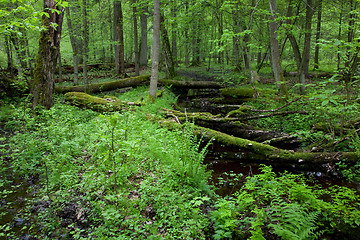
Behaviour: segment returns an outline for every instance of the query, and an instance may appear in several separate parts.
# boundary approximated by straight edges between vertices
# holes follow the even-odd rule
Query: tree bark
[[[67,23],[69,31],[69,34],[73,52],[74,73],[74,85],[77,85],[78,83],[79,76],[78,73],[79,70],[78,69],[79,60],[78,55],[79,51],[78,47],[78,43],[75,36],[74,30],[72,24],[72,20],[69,6],[68,8],[66,8],[67,19]]]
[[[110,91],[122,88],[130,87],[134,87],[142,85],[149,84],[150,76],[145,74],[144,76],[139,76],[130,78],[122,79],[115,81],[106,82],[93,84],[89,84],[88,88],[88,92],[95,93],[106,91]],[[172,88],[181,89],[218,89],[222,88],[222,85],[216,82],[208,81],[186,81],[164,80],[159,80],[159,84],[167,86],[171,86]],[[76,92],[85,92],[85,85],[79,85],[77,86],[58,86],[54,89],[57,93]]]
[[[147,66],[148,62],[147,57],[147,48],[148,50],[147,43],[147,17],[148,19],[147,14],[148,10],[147,7],[143,7],[142,9],[142,13],[140,16],[141,33],[140,46],[140,66]]]
[[[44,11],[50,16],[43,15],[42,20],[42,25],[45,29],[40,32],[39,48],[36,60],[32,85],[33,103],[33,108],[37,107],[39,104],[48,109],[53,105],[52,96],[54,89],[54,74],[60,49],[60,41],[64,12],[64,8],[56,5],[58,4],[53,0],[44,0]],[[55,10],[59,10],[59,15]],[[58,26],[55,29],[54,25]]]
[[[309,73],[309,63],[310,59],[311,43],[311,38],[312,32],[311,34],[312,26],[312,17],[314,12],[313,7],[313,0],[307,0],[306,3],[306,10],[305,29],[305,33],[304,46],[300,69],[299,74],[299,78],[301,86],[300,90],[301,94],[305,94],[305,90],[306,82],[305,83],[306,77]]]
[[[319,51],[320,47],[319,45],[319,41],[321,34],[321,28],[322,10],[322,0],[318,0],[317,21],[316,35],[315,39],[316,45],[315,44],[314,62],[314,69],[317,70],[319,69]]]
[[[83,40],[84,44],[83,49],[83,76],[85,83],[85,91],[86,93],[89,85],[89,79],[87,73],[88,56],[89,48],[89,31],[88,27],[87,8],[87,0],[82,0],[83,6],[82,5],[83,19]]]
[[[152,102],[154,102],[156,98],[157,85],[159,78],[159,71],[160,49],[160,24],[161,26],[160,19],[160,0],[154,0],[154,12],[153,33],[153,38],[152,59],[152,64],[151,77],[149,91],[149,97]]]
[[[168,76],[167,77],[171,79],[175,77],[176,75],[175,68],[175,64],[173,59],[173,55],[171,49],[170,42],[167,29],[166,28],[164,21],[164,17],[162,15],[161,18],[161,24],[160,28],[162,41],[163,44],[162,45],[165,59],[166,67],[168,72]]]
[[[278,29],[276,19],[277,18],[276,13],[276,0],[269,0],[269,3],[271,15],[270,18],[271,20],[269,24],[270,26],[270,42],[271,50],[272,64],[272,68],[275,80],[275,81],[280,87],[280,92],[283,97],[288,98],[288,93],[284,78],[283,73],[281,66],[281,61],[280,57],[279,44],[277,37],[278,37],[277,30]]]
[[[12,71],[13,67],[14,68],[12,52],[12,48],[10,38],[9,36],[5,36],[5,48],[7,56],[7,69]]]
[[[138,28],[137,13],[137,9],[135,5],[136,4],[136,0],[133,0],[133,10],[134,28],[134,44],[135,62],[135,76],[139,76],[140,74],[139,70],[140,64],[139,48],[138,41]]]
[[[87,92],[92,93],[96,93],[105,91],[109,91],[121,88],[132,87],[133,87],[150,83],[149,82],[150,76],[148,75],[144,75],[146,76],[141,76],[130,78],[122,79],[117,81],[103,82],[104,83],[89,84],[88,87]],[[78,92],[85,92],[85,85],[80,85],[76,86],[59,86],[54,89],[57,93]]]
[[[237,149],[242,153],[249,153],[247,157],[258,161],[269,162],[281,162],[295,164],[320,164],[330,162],[337,162],[345,159],[350,162],[358,162],[358,156],[356,152],[297,152],[281,149],[267,144],[236,137],[208,128],[201,127],[194,125],[194,134],[203,136],[205,141],[214,140],[228,147],[232,147]],[[74,92],[76,93],[68,93],[65,97],[66,101],[81,107],[91,108],[96,111],[104,112],[109,111],[117,111],[117,109],[122,110],[125,104],[120,102],[115,98],[110,97],[105,99],[91,96],[87,94]],[[152,116],[147,114],[148,119],[170,129],[182,129],[183,125],[175,121]]]
[[[171,50],[173,58],[173,61],[176,66],[177,64],[177,20],[176,22],[177,14],[177,2],[178,1],[174,0],[172,2],[173,5],[171,9],[172,12],[172,16],[174,20],[172,22],[172,29],[171,33],[172,43]]]
[[[124,51],[124,41],[123,24],[123,20],[122,7],[121,0],[114,0],[114,41],[116,42],[115,47],[115,69],[116,73],[121,75],[125,74],[125,70]]]

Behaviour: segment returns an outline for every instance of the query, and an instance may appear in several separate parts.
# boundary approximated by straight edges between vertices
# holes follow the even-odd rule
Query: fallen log
[[[150,79],[150,75],[146,75],[142,76],[134,77],[101,83],[91,84],[88,87],[88,93],[95,93],[114,90],[119,88],[134,87],[142,85],[149,84]],[[207,88],[214,89],[218,89],[222,87],[222,85],[216,82],[204,81],[187,81],[165,80],[160,80],[159,85],[170,86],[174,88],[185,89],[203,89]],[[54,90],[58,93],[75,92],[85,92],[85,85],[79,85],[77,86],[56,86]]]
[[[88,89],[88,93],[96,93],[104,91],[109,91],[114,90],[119,88],[123,88],[137,86],[142,85],[148,83],[150,79],[150,75],[145,75],[143,76],[133,77],[119,80],[101,83],[91,84],[89,84]],[[59,93],[74,92],[85,92],[85,85],[80,85],[76,86],[59,86],[55,87],[55,92]]]
[[[204,89],[208,88],[213,89],[219,89],[223,87],[220,83],[212,81],[186,81],[168,80],[161,80],[158,82],[162,85],[175,87],[173,88],[197,89]]]
[[[72,105],[78,106],[78,107],[91,109],[91,110],[99,112],[109,112],[120,111],[124,109],[126,109],[131,105],[139,105],[139,103],[129,102],[125,102],[121,101],[115,97],[110,96],[106,96],[103,98],[92,96],[88,94],[80,92],[70,92],[65,94],[65,101]]]
[[[203,136],[206,140],[215,140],[220,143],[230,147],[235,147],[241,151],[246,151],[251,153],[250,158],[258,161],[271,162],[283,162],[287,163],[310,164],[318,163],[319,164],[330,162],[337,162],[345,159],[352,162],[358,161],[358,154],[355,152],[324,152],[320,153],[310,152],[296,152],[294,151],[281,149],[270,145],[236,137],[215,130],[194,125],[194,134]],[[87,94],[75,92],[76,93],[69,93],[65,94],[66,101],[73,104],[96,110],[105,111],[116,111],[116,109],[122,110],[124,105],[120,104],[115,100],[109,101],[109,100],[91,96]],[[175,121],[153,116],[146,114],[148,119],[170,129],[182,129],[183,125],[178,123]]]
[[[248,155],[249,158],[257,161],[282,163],[311,164],[321,164],[331,162],[337,162],[345,159],[350,162],[355,162],[359,159],[356,152],[297,152],[290,150],[286,150],[271,146],[267,144],[260,143],[253,141],[232,136],[212,129],[201,127],[195,125],[194,128],[195,134],[203,136],[207,140],[214,140],[223,145],[230,147],[234,147],[240,150],[252,153],[251,155]],[[181,129],[182,125],[177,123],[176,121],[162,119],[147,115],[151,121],[156,121],[161,125],[171,129]]]
[[[168,117],[172,117],[176,119],[180,123],[184,123],[188,121],[193,122],[197,125],[204,127],[209,128],[232,135],[233,136],[242,138],[247,139],[258,142],[263,142],[267,141],[269,145],[279,147],[286,149],[294,149],[300,146],[301,140],[298,136],[290,135],[289,134],[255,128],[252,126],[241,122],[236,119],[226,117],[224,118],[219,115],[213,115],[209,113],[204,113],[200,112],[196,113],[182,113],[182,112],[170,109],[163,109],[162,113],[165,113]]]

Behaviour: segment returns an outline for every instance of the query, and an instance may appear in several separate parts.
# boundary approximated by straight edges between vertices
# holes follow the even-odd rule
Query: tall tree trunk
[[[353,41],[354,37],[355,30],[354,25],[355,27],[355,21],[356,15],[353,11],[357,9],[357,2],[354,3],[354,0],[351,0],[350,3],[350,12],[348,30],[348,40],[347,38],[348,43],[351,43]],[[348,68],[350,68],[351,63],[352,59],[351,59],[352,54],[350,50],[350,47],[348,47],[347,58],[345,63],[345,67]]]
[[[219,39],[220,40],[218,43],[220,49],[222,49],[223,43],[220,39],[222,38],[223,32],[223,15],[221,11],[222,4],[222,0],[218,1],[218,0],[216,2],[216,7],[217,11],[215,16],[216,16],[217,21],[218,25]],[[218,63],[220,63],[220,64],[224,62],[224,51],[220,51],[219,53],[218,51]]]
[[[140,58],[139,53],[138,36],[138,31],[137,14],[137,9],[135,5],[136,4],[136,0],[133,0],[133,9],[134,27],[134,43],[135,61],[135,75],[138,76],[139,76],[139,67],[140,63],[139,56]]]
[[[296,64],[297,64],[297,68],[299,72],[299,70],[301,66],[302,59],[300,51],[300,48],[296,39],[293,33],[292,34],[292,27],[291,28],[291,29],[287,29],[287,36],[289,39],[292,46],[293,51]],[[287,16],[286,24],[287,22],[288,26],[291,26],[294,24],[290,20],[293,15],[293,8],[292,3],[293,5],[293,0],[289,0],[288,5],[287,13],[286,18]]]
[[[62,63],[61,54],[59,50],[58,61],[58,68],[59,78],[59,82],[62,82],[63,81],[62,72]]]
[[[160,29],[162,41],[163,51],[165,59],[165,62],[168,73],[168,78],[172,79],[172,78],[176,76],[175,70],[175,66],[171,49],[170,42],[168,34],[168,32],[165,25],[163,16],[161,14],[161,22]]]
[[[343,2],[341,2],[341,7],[339,19],[339,23],[338,36],[338,40],[341,41],[342,27],[343,10]],[[340,46],[336,47],[338,48],[337,59],[338,59],[337,64],[337,69],[339,72],[340,68],[341,62],[340,50]]]
[[[174,20],[172,22],[172,29],[171,33],[172,43],[172,53],[173,59],[175,66],[177,63],[177,20],[176,22],[177,14],[177,1],[175,0],[173,0],[173,5],[172,9],[171,9]]]
[[[39,48],[36,60],[32,87],[33,101],[33,108],[39,105],[39,104],[49,109],[53,104],[52,99],[52,95],[54,91],[54,74],[60,49],[60,41],[64,12],[64,8],[57,6],[57,3],[53,0],[44,0],[44,12],[48,14],[49,18],[45,15],[42,16],[42,25],[45,29],[40,32]],[[58,26],[55,28],[52,26],[54,25]],[[59,14],[55,10],[59,10]]]
[[[277,18],[276,13],[276,0],[269,0],[269,6],[271,15],[270,18],[271,20],[269,24],[270,28],[270,41],[272,62],[272,68],[275,80],[275,81],[280,88],[280,94],[286,98],[288,98],[288,93],[286,85],[284,82],[284,78],[282,69],[281,64],[279,45],[279,43],[277,38],[278,36],[277,31],[278,29],[276,19]]]
[[[78,63],[79,65],[78,55],[79,51],[78,50],[78,45],[74,34],[74,30],[72,26],[72,20],[70,10],[70,8],[66,8],[67,19],[67,23],[69,31],[69,34],[73,52],[73,56],[74,72],[74,85],[77,85],[78,83],[79,76],[78,75]]]
[[[7,57],[7,68],[8,70],[12,70],[14,68],[12,52],[12,47],[11,43],[10,38],[9,36],[5,36],[5,46]]]
[[[20,78],[23,77],[23,72],[27,67],[26,61],[25,60],[26,56],[25,47],[20,44],[20,41],[17,35],[18,34],[12,33],[10,38],[12,42],[15,49],[18,72],[18,75]]]
[[[89,31],[88,27],[87,10],[87,0],[82,0],[83,8],[83,39],[84,43],[83,50],[83,74],[85,85],[86,92],[88,91],[89,81],[89,79],[87,73],[87,66],[88,56],[89,48],[88,50],[89,44]]]
[[[319,69],[319,48],[320,50],[319,41],[321,33],[321,28],[322,10],[322,0],[318,0],[318,4],[317,21],[316,38],[315,42],[316,42],[314,57],[314,69],[317,70]]]
[[[300,85],[301,83],[300,92],[301,94],[305,94],[305,88],[306,84],[305,79],[306,81],[306,76],[308,76],[309,72],[310,50],[311,52],[311,29],[312,25],[313,7],[312,0],[307,0],[306,3],[306,11],[305,28],[305,32],[304,47],[302,56],[300,69],[298,73],[299,77]]]
[[[237,35],[241,32],[240,19],[240,15],[238,3],[236,5],[236,9],[232,11],[233,17],[233,31],[235,35],[233,38],[233,65],[235,65],[236,71],[240,72],[242,68],[241,64],[242,62],[240,57],[241,41],[241,37]]]
[[[115,49],[115,70],[117,74],[124,75],[125,73],[124,49],[124,45],[123,24],[123,20],[122,7],[121,0],[114,0],[114,41],[116,42]]]
[[[161,25],[160,18],[160,0],[154,0],[154,12],[153,33],[153,38],[152,59],[152,66],[150,83],[149,94],[151,101],[155,101],[156,97],[157,83],[158,83],[159,75],[159,71],[160,49],[160,23]]]
[[[141,30],[140,49],[140,66],[147,66],[148,62],[147,53],[148,48],[147,41],[148,41],[147,36],[147,23],[148,19],[147,14],[148,10],[147,7],[143,7],[142,12],[142,13],[140,16],[140,26]]]

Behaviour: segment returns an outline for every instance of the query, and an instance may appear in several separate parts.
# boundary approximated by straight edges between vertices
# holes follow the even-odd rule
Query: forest
[[[360,239],[360,0],[111,0],[2,0],[0,7],[0,239],[243,239],[262,240],[273,239],[296,240],[306,239],[347,240]]]

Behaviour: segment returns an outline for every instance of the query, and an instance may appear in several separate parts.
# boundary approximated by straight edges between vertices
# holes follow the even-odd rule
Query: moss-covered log
[[[127,108],[130,105],[138,105],[138,104],[131,102],[125,102],[121,101],[115,97],[110,96],[106,96],[103,98],[92,96],[88,94],[80,92],[70,92],[65,94],[65,101],[73,105],[90,109],[99,112],[107,112],[120,111]]]
[[[353,152],[298,152],[282,149],[265,144],[245,139],[232,136],[218,131],[203,127],[195,126],[194,129],[196,134],[199,135],[204,136],[206,140],[212,139],[226,146],[236,148],[240,151],[244,151],[252,153],[246,157],[259,161],[268,162],[278,162],[304,164],[312,164],[316,163],[319,164],[331,162],[336,162],[342,160],[346,160],[350,162],[358,161],[358,157],[357,153]],[[152,121],[157,120],[161,125],[171,129],[178,129],[183,126],[173,121],[150,117]]]
[[[90,84],[88,88],[89,93],[95,93],[105,91],[109,91],[114,90],[120,88],[132,87],[142,85],[149,83],[150,77],[149,75],[145,75],[143,76],[133,77],[114,81],[106,82],[102,83]],[[85,85],[81,85],[77,86],[56,86],[55,91],[59,93],[74,92],[84,92],[85,90]]]
[[[290,135],[289,134],[255,128],[252,126],[233,119],[234,118],[224,118],[219,115],[213,115],[209,113],[200,112],[194,113],[188,113],[186,114],[179,111],[168,109],[163,109],[163,113],[167,114],[167,116],[176,118],[178,122],[183,123],[187,121],[193,122],[197,125],[204,127],[209,128],[225,133],[230,134],[233,136],[251,140],[258,142],[263,142],[267,141],[269,145],[274,146],[281,147],[287,149],[294,149],[300,146],[301,140],[298,136]]]
[[[295,151],[281,149],[270,145],[236,137],[211,129],[194,125],[194,130],[195,134],[203,136],[208,140],[212,139],[224,145],[236,148],[240,151],[245,151],[251,153],[250,158],[258,161],[271,162],[281,162],[294,163],[307,164],[333,162],[339,161],[345,159],[353,162],[359,160],[357,153],[353,152],[325,152],[321,153],[305,152],[293,152]],[[98,111],[111,111],[123,109],[126,103],[122,103],[112,100],[94,97],[84,93],[74,92],[65,94],[66,101],[79,106],[89,108]],[[184,126],[175,121],[147,115],[148,119],[171,129],[180,129]]]
[[[142,76],[134,77],[112,81],[102,83],[90,84],[89,87],[89,93],[96,93],[104,91],[109,91],[121,88],[140,86],[140,85],[149,84],[150,75],[146,75]],[[205,88],[218,89],[222,87],[219,83],[215,82],[205,81],[187,81],[165,80],[160,80],[159,83],[161,85],[168,86],[172,86],[173,88],[188,89],[203,89]],[[74,92],[85,92],[85,85],[79,85],[77,86],[56,86],[55,91],[59,93]]]
[[[219,89],[223,87],[220,83],[212,81],[186,81],[166,80],[161,80],[158,82],[162,85],[169,86],[171,86],[175,88],[196,89],[203,89],[208,88],[215,89]]]

